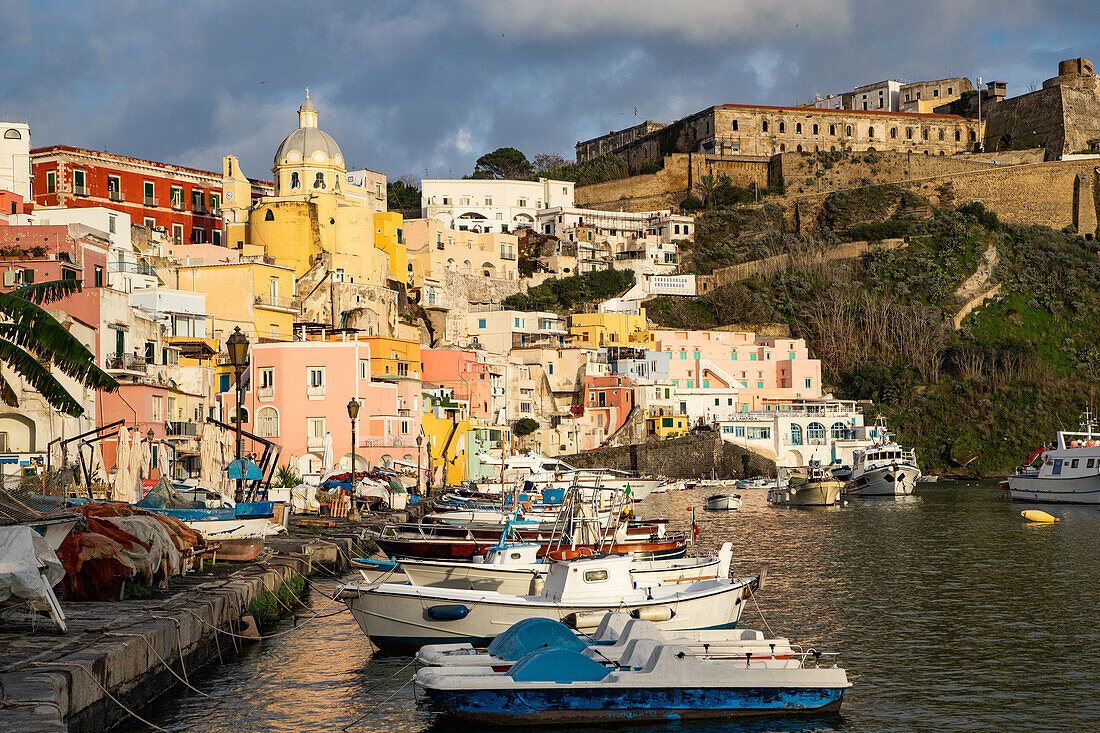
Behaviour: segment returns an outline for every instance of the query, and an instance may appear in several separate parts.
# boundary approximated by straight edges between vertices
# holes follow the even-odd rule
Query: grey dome
[[[287,159],[288,154],[293,151],[297,151],[300,155],[302,161],[310,161],[315,152],[322,151],[327,158],[327,163],[335,163],[338,156],[340,162],[336,165],[342,165],[343,159],[340,148],[334,139],[326,133],[314,127],[302,127],[293,131],[282,141],[275,154],[274,165],[278,166]]]

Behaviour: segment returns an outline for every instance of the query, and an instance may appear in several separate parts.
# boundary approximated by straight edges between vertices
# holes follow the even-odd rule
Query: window
[[[929,139],[929,132],[927,128],[923,128],[925,129],[922,129],[922,139],[927,140]]]
[[[784,134],[785,130],[785,122],[781,121],[779,124],[779,132]]]
[[[172,209],[183,210],[183,191],[182,187],[171,187],[170,192],[170,200]]]
[[[749,427],[747,431],[747,439],[754,440],[770,439],[771,435],[770,434],[771,430],[770,427]]]
[[[756,361],[758,354],[754,352],[755,353],[750,353],[750,361]]]
[[[960,142],[961,135],[959,130],[956,130],[954,134],[954,138],[956,142]]]
[[[520,198],[522,199],[518,199],[517,205],[520,207],[527,207],[527,199]]]
[[[307,370],[307,396],[314,397],[319,396],[323,396],[325,392],[325,367],[309,367]]]
[[[74,193],[77,195],[87,195],[86,184],[86,173],[82,170],[74,170],[73,176],[74,188]]]
[[[1052,471],[1052,475],[1060,475],[1062,469],[1063,463],[1063,459],[1058,458],[1054,460]]]
[[[345,281],[345,272],[343,268],[337,268],[334,277],[334,282],[341,283]]]
[[[297,189],[301,187],[301,182],[300,177],[298,172],[291,172],[290,187],[292,189]]]
[[[172,229],[173,233],[172,236],[174,243],[178,245],[183,243],[183,226],[180,224],[174,224]]]
[[[231,384],[229,374],[219,374],[218,388],[218,392],[220,393],[229,392]],[[121,354],[121,351],[117,352]]]
[[[322,189],[322,190],[326,188],[326,183],[322,172],[317,172],[315,178],[313,185],[313,189]]]
[[[18,130],[12,128],[5,131],[4,135],[4,139],[22,139],[22,137]]]
[[[875,134],[875,132],[874,127],[869,127],[868,130],[868,137],[870,138],[874,138]]]
[[[694,387],[694,380],[687,380],[687,388],[691,389],[692,388]]]
[[[116,176],[108,176],[108,198],[113,201],[122,201],[121,193],[120,177]]]
[[[46,193],[56,193],[56,171],[47,171],[46,176]]]
[[[768,124],[769,124],[767,120],[762,121],[762,131],[764,132],[768,132]]]
[[[820,442],[824,441],[826,433],[824,425],[817,422],[811,422],[807,427],[807,436],[812,445],[814,441]]]
[[[144,220],[144,226],[153,229],[156,225],[155,219],[147,216]]]
[[[791,424],[791,445],[802,445],[803,443],[802,427],[796,424]]]
[[[212,232],[212,238],[211,240],[212,244],[219,246],[223,243],[221,237],[222,233],[220,229],[213,229]]]
[[[312,418],[307,418],[307,438],[319,441],[324,439],[325,435],[325,418],[321,418],[314,417]]]
[[[836,134],[836,125],[834,124],[830,124],[829,127],[829,135],[831,136],[835,136]]]
[[[799,123],[796,123],[796,127],[795,130],[796,134],[801,134],[802,132],[802,125],[799,121]]]
[[[1070,468],[1077,468],[1079,464],[1079,459],[1075,458],[1073,458],[1071,464]]]
[[[680,354],[680,359],[682,360],[686,360],[687,358],[687,354],[685,351],[681,351]]]
[[[200,213],[204,211],[204,206],[205,196],[203,191],[198,189],[193,189],[191,195],[192,211]]]
[[[269,389],[273,388],[274,376],[274,368],[264,368],[259,370],[260,382],[260,389]]]
[[[150,417],[153,422],[160,422],[162,419],[162,397],[154,396],[151,403],[151,412]]]
[[[812,379],[810,378],[806,378],[805,381],[805,387],[807,388],[811,388],[812,386]]]
[[[952,95],[953,93],[953,89],[952,87],[948,87],[947,89],[947,93],[948,95]]]
[[[478,322],[478,328],[483,329],[487,328],[487,320],[485,319],[479,319]]]
[[[910,141],[913,137],[913,130],[911,127],[907,127],[906,130],[906,139],[910,139]]]
[[[933,97],[939,97],[939,89],[934,89],[933,92]]]
[[[732,360],[736,360],[738,359],[738,355],[737,352],[732,352],[731,354],[731,358]]]
[[[279,419],[278,412],[274,407],[268,406],[260,408],[257,412],[256,434],[260,437],[270,438],[279,436]]]
[[[838,422],[833,423],[830,429],[832,440],[839,440],[848,439],[850,436],[850,432],[848,426],[843,422],[838,421]]]
[[[891,128],[890,131],[890,138],[895,139],[897,138],[897,128]]]
[[[764,382],[762,381],[757,381],[757,388],[759,389],[763,389],[764,387]]]
[[[201,228],[197,227],[193,227],[192,230],[191,239],[192,243],[205,243],[205,231]]]
[[[942,142],[945,138],[945,132],[942,128],[938,130],[938,139]]]
[[[109,233],[113,234],[116,233],[117,227],[117,217],[112,215],[108,219],[108,227]]]
[[[812,127],[812,134],[817,135],[819,132],[819,128],[818,124],[814,123]]]
[[[608,580],[609,574],[608,570],[604,569],[594,570],[585,571],[584,576],[585,583],[600,582],[604,582]]]
[[[851,125],[847,125],[846,128],[846,135],[851,137],[852,133],[852,129]]]
[[[209,195],[209,202],[210,212],[216,215],[220,213],[220,195],[212,192]]]
[[[732,122],[732,128],[730,128],[734,131],[738,131],[738,120],[734,119]]]
[[[745,426],[735,426],[735,437],[745,437]]]
[[[144,181],[144,204],[147,206],[156,206],[154,183],[150,181]]]

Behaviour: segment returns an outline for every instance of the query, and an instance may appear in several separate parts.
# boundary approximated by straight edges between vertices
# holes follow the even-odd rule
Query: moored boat
[[[775,504],[793,506],[831,506],[839,500],[843,483],[833,478],[831,473],[817,464],[792,470],[786,484],[768,492],[768,500]]]
[[[1058,431],[1054,445],[1038,449],[1003,483],[1014,501],[1045,503],[1100,504],[1100,434],[1093,422],[1090,411],[1085,411],[1079,431]]]
[[[741,496],[738,494],[720,494],[709,495],[705,500],[705,507],[707,510],[724,511],[731,511],[739,509],[741,505]]]
[[[876,431],[876,439],[869,445],[854,451],[850,478],[842,490],[845,494],[862,497],[891,497],[911,495],[921,474],[914,451],[903,447],[896,442],[886,428],[884,420],[880,418]]]

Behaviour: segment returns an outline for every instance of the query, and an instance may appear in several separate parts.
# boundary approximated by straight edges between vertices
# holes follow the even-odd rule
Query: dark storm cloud
[[[268,176],[274,148],[296,123],[295,111],[308,85],[321,112],[320,124],[340,142],[350,166],[375,168],[391,175],[464,175],[481,153],[506,144],[533,154],[552,150],[571,156],[575,142],[648,119],[668,121],[719,102],[790,104],[887,78],[928,79],[954,75],[1004,80],[1015,95],[1054,75],[1059,59],[1100,54],[1092,44],[1100,17],[1091,1],[1013,2],[829,0],[686,2],[567,0],[492,0],[473,2],[330,3],[326,2],[50,3],[0,0],[0,43],[5,50],[4,74],[0,76],[0,115],[30,118],[35,146],[60,142],[218,170],[224,153],[238,154],[248,175]]]

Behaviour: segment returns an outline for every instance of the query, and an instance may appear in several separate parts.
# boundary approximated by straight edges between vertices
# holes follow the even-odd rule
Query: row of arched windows
[[[916,133],[924,140],[930,140],[934,134],[940,141],[945,141],[947,137],[947,131],[943,128],[939,128],[934,131],[929,128],[921,128],[905,127],[905,138],[913,140]],[[810,135],[820,135],[825,126],[818,123],[809,124]],[[837,136],[841,126],[836,124],[828,124],[828,136]],[[802,122],[796,122],[794,128],[794,134],[804,134],[804,126]],[[853,135],[853,125],[843,125],[843,134],[849,137]],[[877,132],[875,126],[869,126],[867,132],[867,137],[872,139],[876,138]],[[891,139],[896,139],[899,135],[899,128],[891,127],[888,134]],[[786,126],[785,121],[778,121],[778,134],[786,134]],[[954,140],[958,142],[962,141],[962,133],[957,128],[954,132]],[[762,132],[769,132],[769,120],[762,120]],[[975,131],[969,131],[969,142],[977,141]],[[735,119],[732,123],[732,130],[738,130],[738,124]]]
[[[327,188],[327,184],[323,172],[317,172],[313,182],[313,188],[323,190]],[[292,190],[302,188],[301,180],[298,172],[291,172],[290,187]],[[337,176],[335,183],[336,190],[339,190],[339,179]]]
[[[820,422],[810,422],[806,428],[806,438],[813,443],[823,441],[826,435],[826,427]],[[846,423],[839,421],[832,424],[829,432],[833,440],[843,440],[852,438],[852,431]],[[798,445],[803,445],[803,432],[802,427],[796,424],[791,424],[791,444]]]

